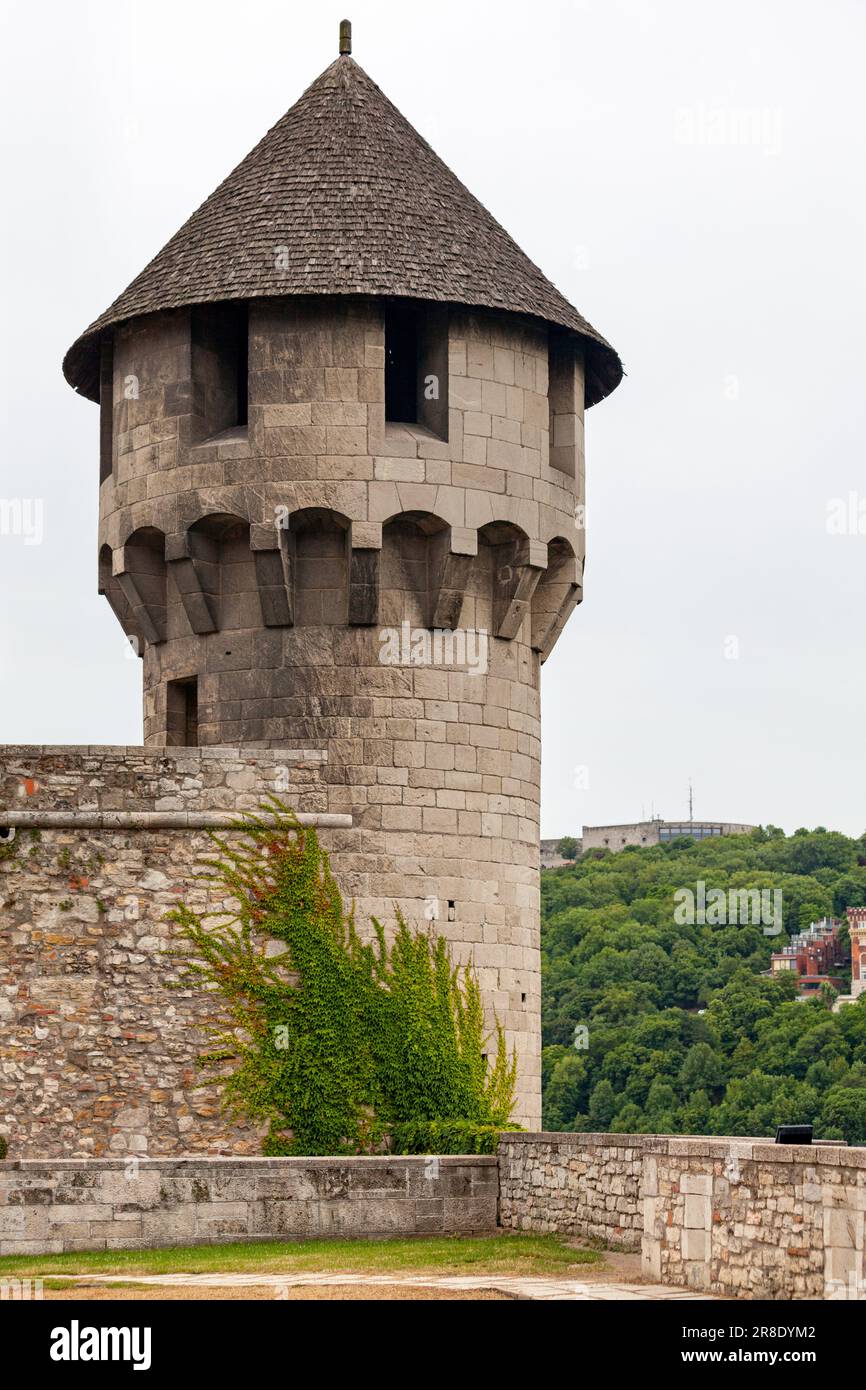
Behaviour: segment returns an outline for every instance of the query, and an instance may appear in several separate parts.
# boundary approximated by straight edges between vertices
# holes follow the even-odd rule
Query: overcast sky
[[[356,58],[546,273],[621,353],[628,375],[619,390],[587,415],[588,549],[585,598],[544,669],[543,834],[550,836],[651,813],[685,816],[691,776],[698,817],[865,831],[864,704],[866,689],[866,292],[864,288],[866,11],[861,0],[724,0],[586,0],[413,5],[362,0],[294,5],[287,0],[4,2],[2,106],[3,181],[0,499],[24,501],[21,527],[7,520],[0,535],[0,743],[140,743],[142,674],[96,584],[98,409],[64,385],[61,355],[336,54],[339,18],[353,18]]]

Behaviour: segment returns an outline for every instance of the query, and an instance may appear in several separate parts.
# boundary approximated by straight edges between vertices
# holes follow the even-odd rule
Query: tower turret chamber
[[[336,873],[359,916],[432,923],[477,970],[491,1018],[495,1012],[519,1055],[518,1121],[536,1127],[540,1120],[539,805],[540,768],[539,669],[583,591],[584,408],[614,388],[622,371],[615,353],[529,262],[348,56],[342,56],[312,87],[67,356],[66,375],[101,408],[99,585],[143,660],[145,746],[314,749],[323,761],[318,811],[352,816],[352,828],[324,831]]]

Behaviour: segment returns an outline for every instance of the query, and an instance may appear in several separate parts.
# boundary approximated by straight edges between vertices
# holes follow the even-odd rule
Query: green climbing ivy
[[[19,837],[13,834],[11,836],[7,835],[0,839],[0,862],[13,857],[17,854],[19,847]]]
[[[204,989],[219,996],[222,1016],[210,1028],[210,1046],[199,1062],[229,1115],[269,1125],[263,1151],[270,1154],[332,1154],[371,1151],[389,1134],[411,1134],[417,1144],[421,1126],[442,1120],[482,1129],[508,1125],[516,1076],[516,1057],[507,1053],[501,1025],[495,1025],[495,1052],[491,1054],[477,979],[472,969],[454,967],[447,942],[433,933],[413,932],[400,916],[390,946],[380,923],[373,921],[374,941],[363,942],[346,908],[314,829],[305,828],[282,802],[270,801],[259,816],[244,816],[237,844],[212,835],[219,856],[206,860],[202,875],[226,911],[200,913],[183,903],[169,916],[180,927],[178,943],[169,953],[180,967],[178,987]]]

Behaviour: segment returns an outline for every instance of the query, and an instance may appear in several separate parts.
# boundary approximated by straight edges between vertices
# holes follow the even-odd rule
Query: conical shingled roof
[[[623,370],[616,352],[568,302],[448,168],[351,56],[341,56],[324,72],[190,218],[104,314],[72,345],[62,365],[69,384],[96,401],[100,331],[132,317],[192,304],[277,295],[368,295],[420,298],[529,314],[582,336],[587,348],[587,405],[600,400],[618,385]]]

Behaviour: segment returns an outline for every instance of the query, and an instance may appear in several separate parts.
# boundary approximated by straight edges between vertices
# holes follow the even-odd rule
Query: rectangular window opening
[[[445,442],[448,438],[448,346],[449,324],[447,307],[443,305],[407,302],[391,302],[385,308],[385,422],[421,427]]]
[[[417,379],[418,375],[418,325],[417,310],[414,305],[395,303],[387,306],[385,316],[385,408],[386,421],[398,423],[418,423]]]
[[[183,746],[192,747],[198,746],[198,680],[196,676],[168,682],[167,691],[167,746],[179,747]]]
[[[246,428],[248,424],[249,368],[249,307],[245,302],[194,306],[191,317],[191,336],[194,415],[198,416],[197,443],[237,427]]]

